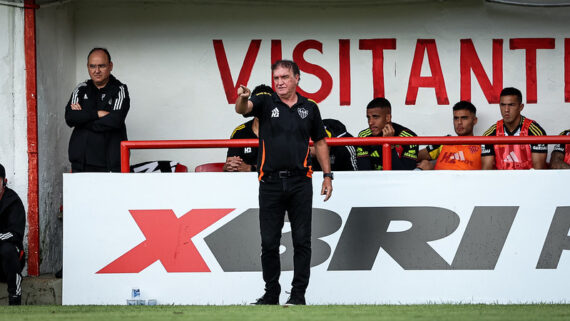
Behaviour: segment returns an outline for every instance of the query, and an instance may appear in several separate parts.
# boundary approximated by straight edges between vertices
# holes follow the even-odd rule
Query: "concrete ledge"
[[[24,277],[22,284],[22,305],[62,305],[62,279],[55,278],[53,274],[46,274],[38,277]],[[8,300],[7,287],[5,283],[0,283],[0,305],[8,305]]]

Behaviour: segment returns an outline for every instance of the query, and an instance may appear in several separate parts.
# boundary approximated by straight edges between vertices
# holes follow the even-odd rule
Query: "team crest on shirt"
[[[279,111],[277,107],[276,107],[272,110],[271,114],[271,118],[278,118],[279,116]]]
[[[102,95],[101,99],[105,99],[106,94],[102,94]]]
[[[304,108],[299,108],[298,111],[298,113],[301,118],[302,119],[306,118],[308,115],[308,111]]]

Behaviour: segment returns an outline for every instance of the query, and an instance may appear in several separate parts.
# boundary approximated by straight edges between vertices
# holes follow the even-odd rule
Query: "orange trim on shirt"
[[[260,167],[259,171],[260,170],[258,179],[261,180],[263,178],[264,174],[263,169],[265,161],[265,148],[264,141],[262,141],[262,158]]]
[[[307,152],[303,165],[306,168],[308,168],[306,176],[310,178],[312,177],[313,170],[312,172],[312,166],[308,166],[308,158],[310,154],[310,149],[308,146],[307,151]]]

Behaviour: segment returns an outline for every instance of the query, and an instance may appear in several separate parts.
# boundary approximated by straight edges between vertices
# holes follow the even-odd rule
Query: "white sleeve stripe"
[[[352,166],[354,170],[357,170],[358,166],[357,165],[356,155],[356,151],[354,147],[355,146],[346,146],[351,156],[350,158]]]
[[[119,110],[121,109],[123,100],[125,95],[124,88],[125,87],[121,86],[120,89],[118,96],[118,97],[115,102],[113,110]]]
[[[343,132],[343,133],[336,136],[336,137],[340,137],[338,138],[343,137],[347,134],[347,132]]]
[[[0,240],[5,240],[10,238],[14,236],[13,235],[11,232],[7,232],[9,233],[0,234]]]
[[[72,99],[71,104],[76,104],[78,101],[78,92],[79,88],[76,88],[73,93],[72,95]]]
[[[74,90],[72,96],[71,104],[77,104],[79,99],[78,94],[80,88],[87,85],[84,81],[83,83],[80,83]]]
[[[121,98],[121,94],[120,89],[117,95],[117,99],[116,97],[113,107],[113,110],[117,110],[117,107],[119,102]]]
[[[16,276],[16,295],[21,295],[22,291],[21,285],[22,277],[20,273],[17,273]]]

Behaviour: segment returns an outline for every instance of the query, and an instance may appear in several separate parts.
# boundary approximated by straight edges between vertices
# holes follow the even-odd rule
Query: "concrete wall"
[[[227,138],[244,119],[235,113],[226,97],[213,43],[215,39],[223,41],[233,83],[237,81],[248,47],[254,38],[262,41],[247,84],[251,88],[262,83],[270,84],[271,41],[280,39],[284,58],[290,58],[297,45],[306,40],[315,40],[322,44],[322,52],[310,48],[303,54],[306,60],[325,69],[332,79],[332,91],[319,104],[323,117],[341,119],[353,135],[366,127],[365,106],[374,96],[371,50],[359,49],[359,39],[391,38],[396,40],[396,50],[384,50],[384,73],[385,95],[393,104],[393,120],[408,127],[420,135],[453,135],[450,107],[460,99],[460,39],[472,39],[486,74],[492,80],[492,39],[503,39],[503,85],[519,87],[526,97],[526,56],[524,50],[510,50],[509,40],[513,38],[555,38],[555,49],[537,51],[537,103],[527,103],[524,114],[538,121],[550,135],[569,127],[570,109],[564,98],[564,39],[570,37],[567,26],[570,8],[531,8],[491,4],[476,0],[331,7],[304,5],[295,8],[278,5],[250,5],[242,1],[233,5],[218,1],[209,4],[179,1],[62,1],[38,9],[38,73],[40,156],[40,204],[42,252],[42,272],[56,270],[60,264],[61,229],[56,217],[61,199],[61,173],[68,172],[67,143],[71,130],[63,123],[64,106],[76,84],[88,78],[85,55],[95,46],[108,47],[114,63],[113,74],[128,85],[131,97],[131,108],[127,121],[129,140]],[[432,88],[419,88],[416,103],[405,105],[411,68],[418,39],[435,39],[449,104],[439,104]],[[178,160],[191,168],[201,163],[225,160],[225,150],[157,150],[132,152],[131,163],[161,159]],[[479,123],[474,133],[481,134],[500,117],[497,103],[488,103],[477,80],[471,75],[472,101],[478,108]],[[351,82],[350,105],[340,106],[339,39],[349,39]],[[310,93],[321,89],[321,79],[302,70],[301,87]],[[21,153],[24,149],[12,141],[25,138],[13,130],[0,129],[8,133],[0,136],[1,144]],[[13,119],[15,127],[26,123],[13,113],[24,109],[2,109],[2,119]],[[425,57],[422,66],[422,76],[430,76],[433,70]],[[20,168],[26,164],[10,158],[6,161]],[[0,86],[0,99],[9,100],[3,90],[10,87]],[[0,82],[12,82],[1,73]]]
[[[24,18],[22,9],[0,5],[0,162],[6,169],[8,182],[8,186],[18,193],[27,209],[28,168],[27,153],[27,126],[26,121],[27,117],[25,95],[25,70],[23,30]]]
[[[75,62],[75,55],[73,13],[70,6],[55,5],[42,7],[37,13],[38,79],[38,112],[39,126],[38,130],[40,202],[40,237],[41,259],[40,270],[42,274],[60,270],[62,257],[61,243],[62,237],[62,222],[60,218],[60,207],[63,203],[62,194],[62,173],[69,172],[70,168],[67,156],[67,149],[69,137],[71,132],[65,123],[63,110],[69,95],[75,85]]]

